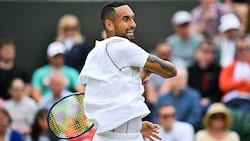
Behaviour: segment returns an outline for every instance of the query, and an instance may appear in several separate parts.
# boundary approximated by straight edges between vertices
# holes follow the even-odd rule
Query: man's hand
[[[142,136],[149,139],[150,141],[154,141],[153,137],[154,138],[159,140],[163,140],[157,135],[159,133],[158,129],[161,127],[157,124],[153,124],[152,122],[147,121],[143,121],[142,123],[142,127],[141,132]]]

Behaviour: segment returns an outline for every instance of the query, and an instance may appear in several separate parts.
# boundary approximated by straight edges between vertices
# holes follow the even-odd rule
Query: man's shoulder
[[[44,65],[38,68],[33,72],[35,73],[47,73],[48,70],[49,72],[50,66],[48,64],[46,65]]]
[[[170,35],[166,38],[166,41],[170,43],[170,44],[179,40],[180,39],[178,35],[176,34],[178,33],[174,33]]]
[[[186,93],[188,93],[188,96],[191,97],[196,98],[200,98],[200,94],[199,91],[194,88],[193,88],[189,86],[187,86],[185,90]]]
[[[186,130],[184,131],[190,130],[188,131],[193,131],[193,128],[191,124],[186,122],[179,121],[175,121],[174,126],[179,129]]]
[[[62,69],[63,73],[69,73],[69,74],[73,72],[74,73],[78,73],[76,69],[67,65],[63,65],[61,69]]]

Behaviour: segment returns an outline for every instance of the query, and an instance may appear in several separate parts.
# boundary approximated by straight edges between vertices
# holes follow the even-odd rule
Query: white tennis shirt
[[[86,84],[85,96],[84,103],[85,113],[88,118],[93,121],[97,126],[97,133],[105,132],[113,129],[134,118],[139,117],[143,117],[150,113],[150,112],[144,102],[145,98],[141,95],[144,91],[141,78],[140,70],[145,64],[149,54],[141,48],[135,44],[124,38],[118,37],[112,37],[101,41],[96,41],[96,45],[87,57],[85,64],[80,74],[79,79],[81,84]]]

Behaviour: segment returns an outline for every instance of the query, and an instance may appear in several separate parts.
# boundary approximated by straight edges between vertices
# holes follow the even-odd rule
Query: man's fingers
[[[159,140],[162,140],[162,138],[157,135],[153,133],[149,136],[151,136]]]

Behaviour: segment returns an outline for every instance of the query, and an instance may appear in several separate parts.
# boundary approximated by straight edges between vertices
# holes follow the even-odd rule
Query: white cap
[[[54,42],[50,44],[49,45],[47,51],[47,55],[50,57],[52,57],[58,54],[64,54],[65,52],[65,47],[63,43],[59,42]]]
[[[172,24],[176,25],[180,25],[185,23],[189,23],[191,21],[192,17],[190,13],[186,11],[179,11],[175,13],[172,18]]]
[[[241,24],[238,18],[235,14],[231,13],[230,13],[223,15],[220,19],[220,23],[221,23],[219,27],[220,28],[218,28],[221,33],[231,29],[240,29]]]

